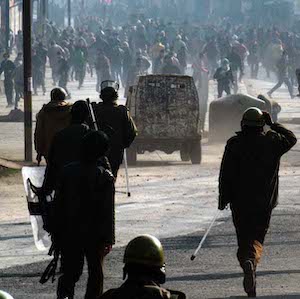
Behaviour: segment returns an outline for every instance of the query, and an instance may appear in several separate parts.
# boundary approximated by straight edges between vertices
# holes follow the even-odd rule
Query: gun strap
[[[56,271],[57,267],[59,258],[59,254],[58,250],[55,250],[54,253],[54,257],[49,264],[42,275],[40,279],[40,283],[43,284],[45,284],[51,277],[52,279],[52,284],[55,280]]]

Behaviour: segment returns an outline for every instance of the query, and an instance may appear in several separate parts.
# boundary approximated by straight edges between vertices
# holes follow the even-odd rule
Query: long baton
[[[127,153],[126,149],[124,149],[124,162],[125,170],[126,182],[127,192],[127,196],[130,197],[131,195],[129,187],[129,181],[128,168]]]
[[[219,216],[221,212],[222,211],[218,211],[214,217],[208,229],[203,237],[200,242],[199,245],[192,256],[191,257],[192,262],[196,257],[198,253],[202,247],[202,246],[204,243],[206,239],[214,224]]]

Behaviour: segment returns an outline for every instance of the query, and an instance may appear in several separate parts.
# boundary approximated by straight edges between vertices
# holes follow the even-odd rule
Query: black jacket
[[[64,166],[72,162],[80,160],[80,150],[81,144],[83,137],[87,134],[89,130],[88,126],[81,124],[73,124],[68,127],[57,133],[54,137],[50,147],[47,164],[45,175],[45,178],[43,186],[47,194],[51,193],[55,188],[55,183],[59,176],[59,174],[62,170]]]
[[[112,151],[117,150],[122,150],[129,147],[135,138],[137,134],[137,130],[133,120],[130,116],[128,110],[125,106],[114,103],[100,103],[95,106],[96,117],[101,129],[105,131],[110,137],[110,143]]]
[[[232,84],[234,81],[233,75],[231,69],[227,70],[227,71],[225,70],[221,67],[219,67],[216,71],[214,75],[214,79],[218,81],[218,84],[225,86]]]
[[[279,124],[272,124],[270,132],[252,133],[240,132],[228,141],[225,150],[221,166],[219,181],[219,208],[229,203],[235,209],[252,211],[257,210],[272,210],[278,203],[278,183],[279,179],[278,174],[281,156],[292,148],[297,142],[296,136],[286,128]]]
[[[73,162],[64,167],[57,187],[54,201],[55,205],[55,215],[56,222],[54,235],[59,243],[68,240],[79,240],[78,245],[84,246],[88,243],[104,243],[113,245],[115,243],[114,200],[114,178],[111,172],[104,167],[94,164],[90,165],[79,162]]]

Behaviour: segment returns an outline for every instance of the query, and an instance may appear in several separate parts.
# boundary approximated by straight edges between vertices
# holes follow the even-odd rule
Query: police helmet
[[[130,270],[137,271],[142,275],[145,273],[150,273],[147,275],[152,275],[160,283],[165,283],[165,264],[164,253],[163,248],[160,242],[156,237],[149,235],[142,235],[135,238],[129,242],[126,248],[123,261],[125,265],[124,270],[124,279],[127,271],[130,275]]]
[[[8,293],[1,290],[0,291],[0,299],[13,299],[13,297],[9,294]]]
[[[243,115],[242,121],[241,124],[243,128],[245,126],[250,127],[263,127],[265,124],[265,119],[262,111],[259,109],[255,107],[251,107],[246,110]]]
[[[101,89],[100,98],[105,102],[113,102],[117,100],[118,98],[119,83],[118,83],[115,81],[110,80],[106,80],[101,83]]]
[[[57,88],[52,89],[51,94],[51,101],[64,101],[66,99],[67,95],[66,91],[64,91],[66,90],[60,87],[55,87]]]
[[[164,258],[164,254],[162,246],[160,242],[156,237],[149,235],[142,235],[137,237],[130,241],[126,248],[124,256],[124,264],[139,264],[143,265],[159,267],[163,267],[165,263]]]

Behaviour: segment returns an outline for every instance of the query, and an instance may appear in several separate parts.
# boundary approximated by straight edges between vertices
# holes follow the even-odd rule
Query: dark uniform
[[[89,114],[88,107],[85,101],[78,101],[73,104],[71,109],[71,113],[72,117],[70,126],[60,131],[55,135],[51,144],[48,156],[47,164],[43,186],[46,194],[51,194],[54,189],[55,191],[55,185],[56,181],[59,177],[62,170],[64,166],[72,162],[79,160],[80,156],[80,146],[82,141],[84,137],[89,131],[89,127],[84,122],[88,120]]]
[[[18,107],[18,103],[21,97],[22,99],[24,95],[24,68],[23,63],[19,65],[18,65],[15,70],[14,82],[15,92],[15,109],[19,108]]]
[[[6,57],[4,54],[5,59],[2,62],[0,68],[0,76],[4,71],[4,81],[5,93],[7,101],[8,106],[12,106],[13,104],[13,94],[14,84],[13,79],[15,71],[16,66],[15,65],[12,61],[8,59],[9,57],[10,56],[6,54]]]
[[[124,150],[130,146],[137,134],[137,130],[135,125],[131,117],[130,117],[128,109],[125,106],[116,104],[116,98],[109,99],[102,97],[106,92],[104,88],[101,92],[101,96],[103,100],[103,103],[98,103],[95,107],[95,111],[97,120],[100,126],[103,130],[112,129],[112,133],[110,137],[110,150],[107,156],[109,160],[114,175],[116,178],[119,168],[122,163],[123,159]]]
[[[277,123],[273,123],[268,113],[262,113],[258,108],[250,108],[245,113],[242,122],[242,131],[228,141],[225,150],[220,171],[219,186],[219,208],[223,210],[228,203],[232,211],[233,222],[236,229],[238,244],[238,249],[237,256],[241,266],[245,274],[244,287],[249,297],[255,297],[255,273],[256,267],[260,260],[262,253],[264,240],[269,226],[272,210],[276,207],[278,198],[278,174],[281,156],[291,149],[296,144],[297,139],[293,133]],[[264,120],[272,129],[266,133],[263,132]]]
[[[222,97],[223,93],[224,90],[228,96],[229,95],[231,94],[231,87],[230,87],[234,82],[234,80],[232,72],[229,66],[229,61],[226,59],[224,59],[222,63],[224,65],[223,66],[218,68],[215,73],[213,77],[218,83],[218,98]]]
[[[61,254],[62,274],[58,282],[57,293],[58,299],[68,298],[73,299],[74,295],[75,285],[82,273],[84,264],[84,260],[86,257],[88,268],[88,279],[85,299],[92,299],[99,298],[103,291],[103,261],[105,256],[115,241],[114,226],[114,178],[111,172],[103,165],[99,165],[99,158],[103,156],[107,149],[108,145],[108,138],[102,133],[93,131],[87,134],[83,139],[81,150],[81,156],[79,161],[71,163],[64,167],[56,189],[56,193],[54,201],[55,205],[55,214],[56,223],[52,234],[54,242],[59,249]]]
[[[60,54],[57,62],[58,74],[59,81],[58,85],[66,91],[68,96],[70,96],[70,92],[68,91],[67,86],[69,78],[69,69],[70,69],[68,61],[61,55]]]
[[[165,283],[165,269],[164,254],[162,246],[158,239],[150,235],[142,235],[130,241],[125,250],[124,259],[125,266],[124,269],[124,280],[128,274],[128,277],[124,284],[119,288],[110,290],[101,296],[100,299],[134,299],[138,298],[149,299],[185,299],[186,297],[184,293],[168,290],[159,285]]]

